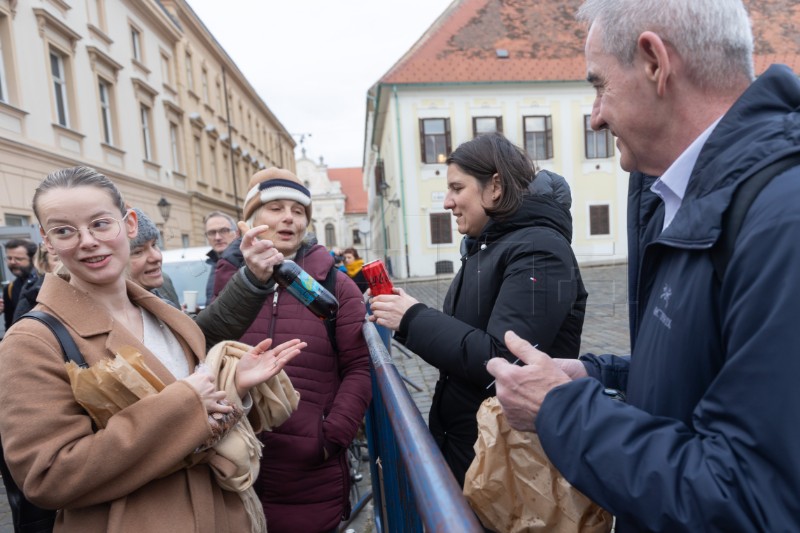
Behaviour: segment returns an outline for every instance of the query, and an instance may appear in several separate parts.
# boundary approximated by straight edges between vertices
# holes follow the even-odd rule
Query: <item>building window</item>
[[[222,155],[222,165],[221,170],[222,174],[217,177],[217,182],[221,185],[227,183],[227,175],[228,169],[232,169],[232,167],[229,163],[228,152],[225,148],[221,151]],[[219,179],[223,177],[225,179]]]
[[[171,59],[172,58],[168,55],[162,52],[161,57],[162,78],[162,83],[172,86],[174,84],[172,68]]]
[[[473,136],[476,137],[479,135],[487,133],[502,133],[503,130],[502,125],[502,117],[473,117]]]
[[[420,131],[422,163],[444,163],[451,150],[450,131],[450,121],[446,118],[437,118],[435,119],[420,119],[419,123]]]
[[[152,161],[153,157],[151,139],[151,112],[150,108],[142,104],[140,107],[141,124],[143,137],[143,144],[145,160]]]
[[[139,62],[143,63],[142,43],[141,36],[141,32],[136,28],[132,27],[130,28],[131,34],[132,58]]]
[[[181,234],[181,238],[182,246],[183,248],[187,248],[190,247],[190,239],[188,234]]]
[[[336,246],[336,238],[334,225],[331,223],[327,223],[325,226],[325,245],[328,247]]]
[[[209,152],[210,168],[211,174],[210,178],[212,185],[217,185],[219,180],[217,176],[218,174],[217,159],[216,150],[216,146],[212,144],[209,148]]]
[[[170,122],[169,127],[171,158],[172,167],[173,171],[182,172],[182,162],[181,153],[180,132],[177,124]]]
[[[64,61],[64,57],[51,49],[50,54],[51,71],[58,124],[65,127],[69,127],[69,118],[67,94],[67,85]]]
[[[222,104],[222,86],[220,82],[216,82],[216,102],[217,112],[221,115],[224,110]]]
[[[552,121],[551,116],[528,116],[523,119],[524,125],[524,147],[528,155],[532,160],[537,161],[549,159],[553,159],[552,126]]]
[[[13,226],[17,227],[30,225],[30,217],[25,215],[7,214],[5,216],[5,226]]]
[[[209,97],[208,74],[207,70],[203,69],[201,73],[202,94],[203,102],[208,104],[210,100]]]
[[[585,143],[585,154],[587,159],[599,159],[612,157],[614,154],[614,143],[613,136],[610,131],[606,129],[599,131],[593,131],[590,125],[591,115],[584,115]]]
[[[430,213],[431,244],[449,244],[453,242],[451,225],[452,215],[449,213]]]
[[[98,84],[100,105],[101,119],[103,130],[103,139],[106,144],[114,145],[112,116],[111,97],[111,91],[110,84],[104,80],[101,79]]]
[[[606,205],[593,205],[589,207],[590,235],[610,235],[610,228],[609,205],[605,204]]]
[[[194,91],[193,67],[192,62],[192,56],[190,53],[186,53],[185,58],[185,71],[187,87],[189,91]]]
[[[104,0],[89,0],[87,4],[89,19],[90,23],[94,24],[99,29],[104,32],[107,30],[105,19],[105,11]]]
[[[202,146],[200,137],[194,135],[194,151],[195,173],[198,180],[203,180],[203,173],[202,150]]]
[[[354,245],[359,244],[361,244],[361,240],[360,233],[358,229],[353,229],[352,232],[352,241]]]
[[[452,261],[445,260],[435,262],[435,275],[446,274],[452,274],[454,271],[454,266]]]

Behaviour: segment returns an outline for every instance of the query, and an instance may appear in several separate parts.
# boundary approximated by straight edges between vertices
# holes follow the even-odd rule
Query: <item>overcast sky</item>
[[[447,7],[450,0],[189,0],[190,5],[269,107],[299,144],[299,134],[312,134],[304,140],[308,156],[315,160],[322,156],[330,168],[362,166],[366,92],[418,39]]]

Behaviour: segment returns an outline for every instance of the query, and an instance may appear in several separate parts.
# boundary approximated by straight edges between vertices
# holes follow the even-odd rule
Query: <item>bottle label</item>
[[[321,291],[321,287],[318,282],[305,272],[301,271],[296,278],[290,285],[286,287],[288,291],[306,306],[308,306],[316,297]]]

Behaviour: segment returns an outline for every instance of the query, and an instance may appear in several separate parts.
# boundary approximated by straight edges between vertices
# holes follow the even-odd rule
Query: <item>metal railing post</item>
[[[483,529],[463,496],[462,491],[445,462],[389,354],[379,333],[371,322],[365,321],[363,329],[372,360],[373,399],[367,415],[367,430],[371,464],[376,526],[378,533],[411,532],[435,532],[483,533]]]

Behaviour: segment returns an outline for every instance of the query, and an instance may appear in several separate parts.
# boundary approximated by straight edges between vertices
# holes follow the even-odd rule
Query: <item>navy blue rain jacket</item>
[[[772,161],[800,150],[800,81],[787,67],[773,66],[750,86],[719,123],[704,146],[690,178],[683,203],[670,226],[661,233],[663,210],[644,188],[653,180],[639,176],[632,184],[629,240],[639,260],[632,305],[633,351],[630,359],[607,356],[586,358],[589,374],[602,380],[586,378],[555,388],[546,397],[535,425],[548,456],[572,484],[618,517],[617,533],[636,531],[743,531],[800,532],[800,347],[800,166],[775,177],[752,204],[742,226],[722,283],[716,281],[709,250],[720,236],[722,216],[739,184]],[[627,404],[603,395],[603,385],[627,389]]]

